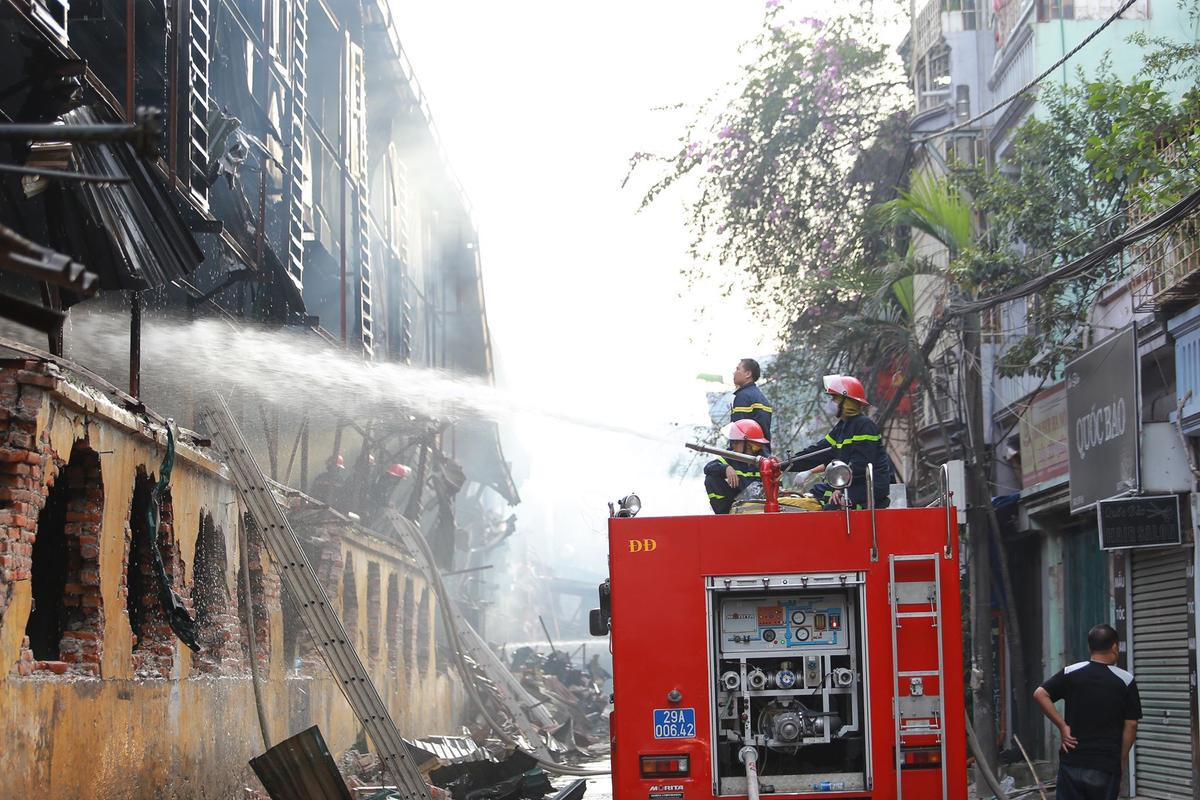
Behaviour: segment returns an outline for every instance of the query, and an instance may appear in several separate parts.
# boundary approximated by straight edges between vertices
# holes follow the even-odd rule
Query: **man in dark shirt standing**
[[[1138,722],[1142,715],[1139,692],[1132,674],[1115,666],[1119,655],[1118,637],[1114,627],[1100,623],[1087,634],[1091,660],[1070,665],[1043,683],[1033,695],[1044,714],[1061,732],[1062,746],[1056,796],[1060,800],[1116,800],[1120,789],[1121,776],[1135,738]],[[1065,700],[1064,714],[1060,716],[1053,703]]]
[[[750,419],[758,423],[766,439],[770,440],[771,422],[773,411],[757,384],[761,372],[760,365],[754,359],[744,358],[738,362],[732,375],[735,389],[731,411],[730,421],[735,422],[745,419]]]

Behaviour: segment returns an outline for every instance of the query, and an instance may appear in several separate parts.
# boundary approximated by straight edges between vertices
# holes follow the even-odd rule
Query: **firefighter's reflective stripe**
[[[840,441],[836,440],[828,433],[824,439],[833,447],[839,449],[851,444],[861,442],[880,442],[882,439],[881,435],[866,434],[854,435]]]
[[[709,499],[724,499],[728,496],[722,494],[713,492],[709,492],[708,495]]]
[[[773,414],[773,408],[761,403],[755,403],[748,406],[736,406],[731,409],[732,413],[751,413],[756,410],[761,410]]]
[[[759,480],[761,479],[760,472],[756,470],[752,471],[746,471],[733,467],[736,474],[741,477]],[[727,466],[731,466],[724,457],[718,456],[717,460]]]

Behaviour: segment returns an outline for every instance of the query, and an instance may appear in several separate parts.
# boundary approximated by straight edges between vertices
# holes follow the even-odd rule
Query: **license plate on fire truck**
[[[690,738],[696,737],[695,708],[673,708],[671,709],[655,709],[653,713],[654,739],[667,739]]]

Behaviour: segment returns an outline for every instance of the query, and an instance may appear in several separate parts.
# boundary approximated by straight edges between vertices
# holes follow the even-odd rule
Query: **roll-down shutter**
[[[1140,692],[1143,714],[1136,741],[1136,788],[1138,797],[1172,799],[1193,797],[1193,775],[1188,658],[1188,568],[1192,552],[1187,546],[1161,549],[1139,550],[1132,552],[1132,631],[1133,673]]]

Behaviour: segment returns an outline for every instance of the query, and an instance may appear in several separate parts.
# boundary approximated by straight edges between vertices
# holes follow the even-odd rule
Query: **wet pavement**
[[[583,800],[612,800],[613,792],[611,774],[587,779],[587,786]],[[611,769],[609,758],[579,765],[588,769],[605,770]]]

